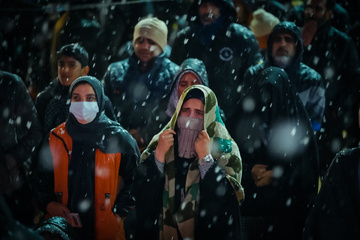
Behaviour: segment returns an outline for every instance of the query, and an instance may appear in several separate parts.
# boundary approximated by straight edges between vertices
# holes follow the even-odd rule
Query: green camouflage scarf
[[[190,90],[195,88],[200,89],[203,93],[205,98],[204,111],[204,126],[211,140],[212,148],[211,155],[226,172],[228,180],[233,187],[239,202],[243,201],[244,197],[244,192],[241,185],[242,163],[238,147],[229,134],[220,116],[220,113],[216,97],[213,91],[207,87],[202,85],[194,85],[184,90],[180,98],[175,113],[167,125],[163,128],[161,132],[155,135],[141,156],[141,161],[145,161],[156,148],[160,134],[167,128],[175,129],[177,118],[183,104],[183,101]],[[165,184],[163,194],[163,211],[160,215],[160,239],[177,239],[177,227],[183,238],[187,238],[194,239],[194,221],[197,209],[199,198],[199,187],[200,175],[198,165],[198,161],[194,161],[189,167],[186,179],[185,190],[185,198],[178,210],[175,209],[175,180],[174,147],[173,145],[165,155],[165,166],[164,170],[165,176]]]

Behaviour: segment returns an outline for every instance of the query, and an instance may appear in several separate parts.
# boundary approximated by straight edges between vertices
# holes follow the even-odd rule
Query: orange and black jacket
[[[135,203],[131,193],[131,189],[134,172],[136,169],[138,158],[138,154],[119,153],[104,153],[98,149],[95,150],[95,188],[93,205],[95,220],[95,239],[117,239],[113,236],[118,236],[121,229],[114,214],[115,212],[122,218],[126,217],[128,212],[133,208]],[[51,131],[49,141],[51,157],[48,151],[48,159],[52,159],[52,171],[46,173],[46,166],[40,162],[39,175],[36,188],[42,208],[46,209],[47,204],[51,201],[56,201],[68,206],[69,200],[69,164],[71,160],[73,149],[73,140],[65,128],[65,122]],[[43,184],[40,182],[49,182]]]

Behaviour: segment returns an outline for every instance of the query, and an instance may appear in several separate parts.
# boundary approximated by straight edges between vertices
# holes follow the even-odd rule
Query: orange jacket
[[[119,170],[121,159],[121,153],[116,153],[106,154],[97,149],[95,155],[95,210],[95,239],[99,240],[112,239],[125,239],[123,225],[123,221],[119,224],[113,212],[115,201],[120,189],[121,178],[119,175]],[[65,123],[64,123],[53,129],[50,135],[50,149],[53,157],[54,171],[54,191],[58,198],[58,201],[67,206],[68,200],[68,167],[71,159],[72,147],[72,139],[65,129]]]

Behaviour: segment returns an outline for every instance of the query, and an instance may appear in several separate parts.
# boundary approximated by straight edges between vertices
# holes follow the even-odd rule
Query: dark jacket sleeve
[[[229,181],[228,181],[224,170],[218,166],[216,160],[205,176],[200,182],[200,191],[199,212],[196,229],[196,239],[240,239],[241,234],[240,223],[240,208],[234,191]],[[216,217],[216,223],[214,223],[214,217]]]
[[[53,160],[49,145],[49,142],[46,138],[46,141],[44,140],[39,152],[39,160],[34,172],[33,188],[35,192],[38,204],[41,211],[46,212],[46,206],[52,201],[57,201],[56,196],[54,192],[54,173]]]
[[[122,218],[126,217],[131,210],[134,209],[135,204],[135,200],[132,192],[132,188],[134,181],[134,176],[136,171],[140,155],[138,151],[137,154],[132,154],[126,153],[121,155],[121,162],[120,167],[119,174],[122,178],[122,186],[120,191],[117,197],[115,205],[115,212]]]
[[[136,230],[136,239],[158,239],[158,220],[162,205],[162,196],[165,180],[164,174],[159,171],[157,165],[155,164],[154,153],[149,158],[140,164],[138,168],[135,176],[134,189],[134,195],[136,199],[136,215],[137,219]]]
[[[32,100],[25,86],[20,78],[17,78],[18,85],[17,90],[17,96],[15,99],[15,113],[17,117],[21,122],[18,126],[19,128],[17,133],[18,143],[5,151],[13,156],[14,156],[18,164],[20,165],[29,158],[32,153],[36,147],[40,144],[42,136],[41,130],[41,126],[39,121],[36,109]]]

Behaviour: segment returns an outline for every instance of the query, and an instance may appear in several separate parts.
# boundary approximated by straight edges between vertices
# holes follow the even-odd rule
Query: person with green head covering
[[[213,91],[208,87],[201,85],[193,85],[184,90],[180,98],[172,118],[164,128],[157,134],[153,138],[141,156],[141,162],[135,175],[134,194],[136,201],[137,226],[136,239],[240,239],[241,232],[240,225],[240,204],[244,198],[244,193],[241,183],[242,166],[240,153],[238,147],[228,132],[220,116],[217,100]]]

